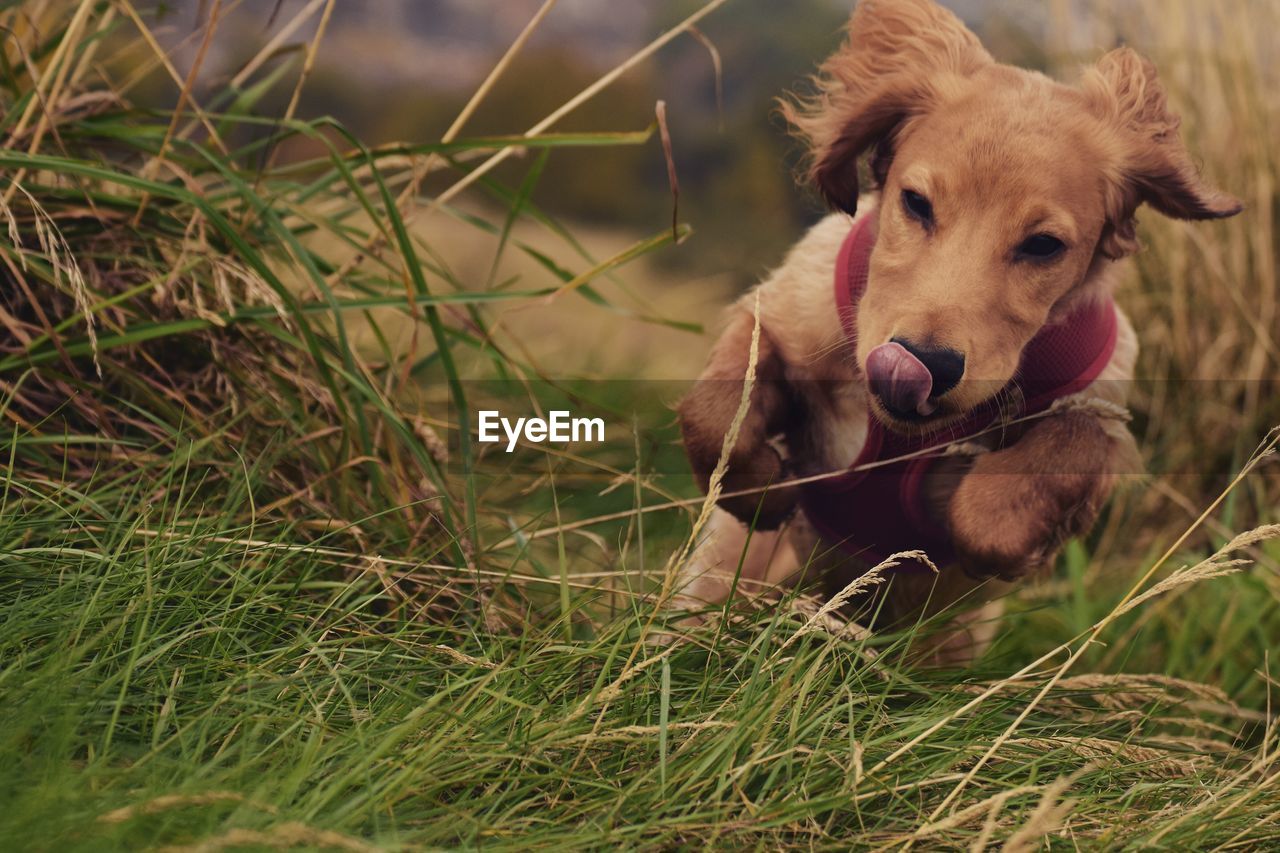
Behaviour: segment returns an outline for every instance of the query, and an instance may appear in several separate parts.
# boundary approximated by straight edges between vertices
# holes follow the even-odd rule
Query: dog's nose
[[[936,398],[940,397],[955,387],[963,376],[965,365],[965,357],[963,353],[944,347],[928,347],[915,344],[905,338],[895,337],[890,341],[901,346],[926,367],[933,381],[929,397]]]

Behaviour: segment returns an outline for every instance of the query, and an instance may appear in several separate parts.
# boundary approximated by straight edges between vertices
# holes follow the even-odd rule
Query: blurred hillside
[[[802,229],[823,212],[814,198],[796,187],[793,177],[799,152],[773,111],[777,95],[796,86],[837,43],[852,3],[847,0],[735,0],[706,19],[701,31],[718,52],[722,68],[722,110],[717,109],[717,83],[711,51],[692,36],[679,39],[557,125],[557,130],[633,130],[652,123],[656,101],[665,99],[681,188],[680,217],[694,226],[695,236],[679,250],[662,254],[662,263],[688,274],[727,274],[744,286],[777,262]],[[542,5],[541,0],[381,0],[377,3],[340,0],[334,6],[317,60],[299,106],[300,117],[333,115],[371,144],[438,138],[509,45]],[[522,132],[701,4],[693,0],[648,0],[642,3],[560,0],[463,132],[470,135]],[[663,154],[656,140],[648,146],[553,154],[533,199],[544,208],[571,219],[652,233],[669,222],[671,204]],[[319,0],[222,3],[218,39],[211,45],[200,76],[209,87],[229,78],[268,41],[302,13],[310,16],[294,30],[272,62],[302,64],[298,46],[314,35],[324,6]],[[954,0],[949,5],[981,31],[997,56],[1026,65],[1044,66],[1041,7],[996,0]],[[162,41],[175,48],[176,64],[184,74],[197,51],[199,24],[214,10],[212,0],[178,0],[153,13]],[[288,100],[294,69],[261,111],[278,113]],[[507,183],[518,184],[529,163],[516,159],[497,173]],[[172,86],[156,77],[153,97],[172,98]],[[301,145],[283,151],[285,157],[314,153]]]

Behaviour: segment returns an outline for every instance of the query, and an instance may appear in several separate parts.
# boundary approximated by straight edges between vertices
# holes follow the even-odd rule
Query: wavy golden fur
[[[781,479],[842,470],[861,451],[869,411],[892,429],[910,429],[868,388],[868,352],[897,340],[945,350],[962,360],[963,374],[937,398],[934,422],[958,419],[1008,386],[1027,342],[1083,301],[1111,295],[1114,262],[1137,249],[1134,216],[1143,203],[1166,215],[1186,219],[1219,218],[1240,212],[1240,202],[1203,182],[1177,132],[1178,123],[1152,64],[1125,47],[1106,53],[1074,86],[997,62],[954,15],[931,0],[862,0],[853,14],[844,45],[819,68],[810,96],[784,100],[783,113],[810,150],[808,178],[836,212],[814,228],[757,290],[760,308],[759,388],[730,457],[727,489],[763,489],[763,494],[727,498],[685,573],[682,607],[723,602],[730,593],[785,581],[801,572],[847,575],[850,561],[819,539],[796,508],[794,490],[767,487]],[[959,555],[959,565],[944,567],[936,589],[916,578],[894,581],[887,611],[903,618],[981,589],[986,597],[1001,587],[982,578],[1013,580],[1052,562],[1064,539],[1087,531],[1122,474],[1137,471],[1135,443],[1123,425],[1074,411],[1049,416],[970,463],[940,464],[926,487],[935,521],[946,529]],[[747,298],[734,307],[701,380],[681,403],[680,416],[691,466],[706,482],[736,409],[754,320]],[[850,347],[836,315],[832,285],[836,254],[855,214],[873,219],[876,236],[867,286],[858,305],[856,347]],[[1135,330],[1120,312],[1119,341],[1104,374],[1084,393],[1122,405],[1138,352]],[[944,641],[944,660],[963,660],[988,639],[994,623],[987,617],[982,637],[969,628]],[[863,194],[858,181],[859,159],[869,155],[874,186]]]

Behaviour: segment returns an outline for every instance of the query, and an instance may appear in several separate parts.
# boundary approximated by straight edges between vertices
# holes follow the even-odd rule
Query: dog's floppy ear
[[[1237,199],[1204,183],[1179,135],[1180,117],[1168,108],[1166,93],[1151,62],[1124,46],[1107,53],[1086,73],[1082,86],[1093,112],[1114,128],[1119,174],[1114,177],[1116,194],[1102,240],[1102,251],[1114,259],[1137,249],[1133,218],[1136,207],[1145,202],[1169,217],[1194,220],[1225,218],[1239,213],[1244,205]]]
[[[975,37],[952,13],[931,0],[862,0],[851,17],[846,44],[823,64],[814,79],[814,96],[781,102],[782,113],[809,146],[811,158],[807,175],[828,203],[853,215],[858,197],[857,159],[874,145],[879,151],[877,179],[883,181],[893,134],[905,120],[928,111],[945,87],[947,74],[964,76],[993,61]]]

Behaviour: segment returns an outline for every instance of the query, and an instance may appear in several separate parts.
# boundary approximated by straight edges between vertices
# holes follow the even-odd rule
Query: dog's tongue
[[[928,400],[932,389],[932,377],[926,366],[898,343],[887,343],[876,347],[870,353],[867,360],[867,372],[871,389],[889,409],[899,412],[914,412],[923,416],[931,415],[936,409],[936,405]]]

